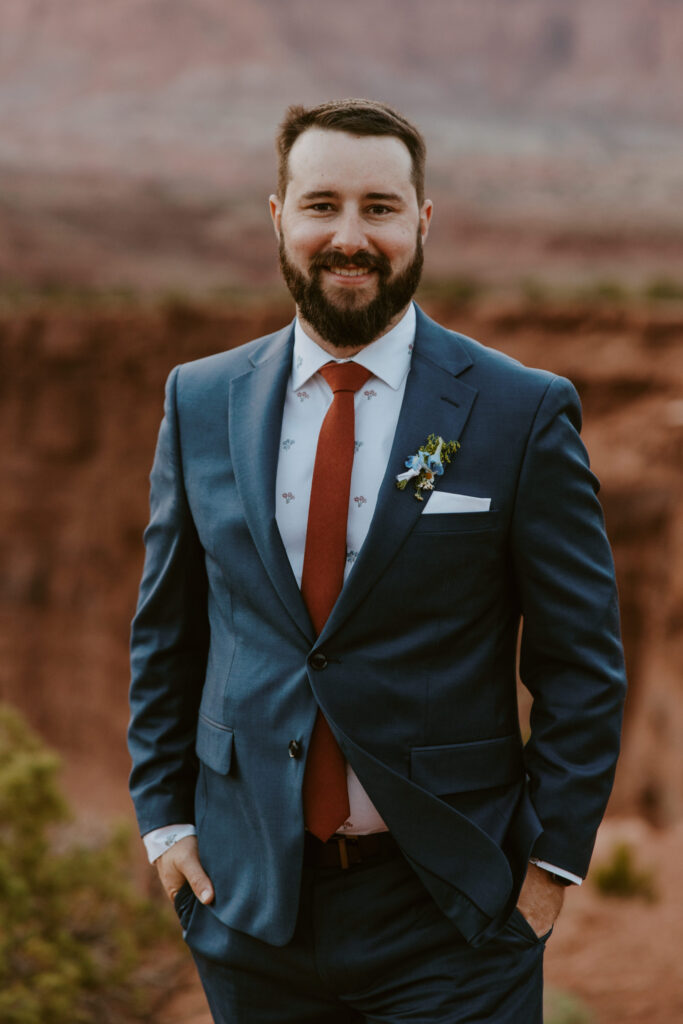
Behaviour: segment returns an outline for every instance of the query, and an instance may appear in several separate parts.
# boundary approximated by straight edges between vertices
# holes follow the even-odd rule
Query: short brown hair
[[[308,129],[315,127],[363,136],[395,136],[405,144],[410,154],[412,163],[411,179],[416,191],[418,203],[421,207],[424,197],[424,179],[426,148],[424,140],[419,130],[404,117],[387,105],[366,99],[347,99],[332,101],[310,108],[296,105],[289,106],[276,139],[278,158],[278,197],[283,201],[288,183],[288,160],[291,149],[297,138]]]

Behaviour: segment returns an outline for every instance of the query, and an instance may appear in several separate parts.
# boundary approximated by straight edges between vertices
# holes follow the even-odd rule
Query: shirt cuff
[[[150,864],[154,862],[173,845],[181,839],[196,835],[196,829],[194,825],[186,824],[164,826],[151,831],[142,837]]]
[[[556,866],[532,857],[529,861],[538,867],[548,872],[559,876],[578,886],[582,884],[583,879],[580,877],[566,870]]]

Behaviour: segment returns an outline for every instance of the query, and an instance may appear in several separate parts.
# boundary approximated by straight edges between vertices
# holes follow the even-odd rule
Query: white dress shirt
[[[355,425],[355,451],[352,469],[347,528],[346,580],[365,539],[375,508],[382,479],[388,463],[410,367],[416,318],[412,303],[401,321],[389,332],[356,354],[352,360],[370,370],[372,375],[354,397]],[[307,335],[297,319],[295,328],[292,370],[285,398],[276,482],[276,520],[297,584],[301,586],[310,495],[318,437],[324,418],[333,400],[332,391],[318,370],[334,359]],[[347,763],[347,780],[350,809],[349,817],[340,830],[346,834],[357,835],[388,830],[351,767]]]
[[[411,362],[416,322],[415,309],[412,302],[405,315],[392,330],[357,353],[352,359],[372,372],[372,376],[355,395],[355,451],[352,472],[347,528],[346,580],[366,537],[375,508],[379,490],[389,459]],[[301,585],[310,494],[318,437],[323,420],[333,398],[331,389],[318,370],[334,358],[308,336],[297,318],[295,322],[292,367],[285,397],[276,479],[276,520],[297,584]],[[346,764],[350,814],[340,831],[347,835],[362,835],[388,829],[351,767]],[[196,833],[192,825],[165,826],[147,834],[144,839],[150,861],[155,859],[177,840]],[[554,866],[538,864],[579,884],[580,878]],[[403,465],[396,465],[396,474],[402,470]]]

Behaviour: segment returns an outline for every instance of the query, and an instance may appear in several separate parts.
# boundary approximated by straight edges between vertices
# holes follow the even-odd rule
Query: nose
[[[343,252],[347,257],[360,250],[368,249],[368,242],[364,224],[357,211],[345,209],[336,220],[334,233],[331,242],[334,249]]]

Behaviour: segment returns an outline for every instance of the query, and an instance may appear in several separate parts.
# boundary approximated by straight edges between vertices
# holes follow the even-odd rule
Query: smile
[[[373,272],[370,268],[338,268],[325,268],[331,273],[335,275],[350,278],[354,278],[366,276]]]

